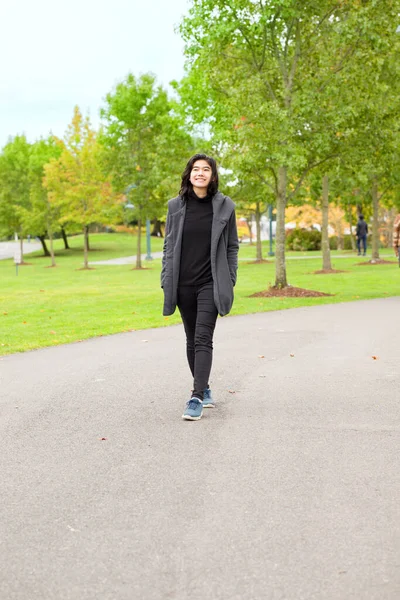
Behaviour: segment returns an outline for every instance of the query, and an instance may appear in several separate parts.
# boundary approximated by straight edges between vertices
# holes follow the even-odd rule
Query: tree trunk
[[[85,225],[83,229],[84,241],[84,269],[88,269],[89,268],[88,261],[88,249],[89,251],[88,244],[88,227],[86,226]]]
[[[256,202],[255,218],[256,222],[256,261],[258,262],[262,262],[262,254],[261,231],[261,218],[260,203]]]
[[[321,244],[322,248],[323,266],[322,265],[323,270],[332,270],[330,250],[328,229],[329,219],[329,179],[326,174],[323,178],[322,210],[322,229],[321,227],[322,240]]]
[[[276,197],[277,204],[276,219],[276,244],[275,287],[281,289],[287,286],[285,255],[285,219],[286,197],[287,175],[287,167],[280,167],[278,171],[278,187]]]
[[[373,212],[372,235],[372,252],[371,263],[379,259],[379,208],[378,185],[377,179],[378,178],[374,177],[372,185],[372,198]]]
[[[47,230],[49,239],[50,247],[51,262],[51,266],[54,267],[56,266],[54,250],[53,241],[53,235],[52,231],[48,226]]]
[[[141,254],[141,229],[142,223],[140,217],[138,220],[138,227],[137,246],[136,265],[136,269],[141,269],[142,267]]]
[[[90,251],[89,238],[89,226],[85,226],[85,233],[87,249],[88,253]]]
[[[50,253],[48,249],[46,243],[45,238],[42,234],[42,236],[38,236],[39,239],[42,245],[43,250],[45,258],[50,256]]]
[[[65,250],[66,249],[70,249],[68,242],[67,236],[65,231],[64,227],[61,227],[61,232],[64,243]]]
[[[157,219],[156,218],[153,222],[153,229],[151,233],[151,236],[159,237],[163,237],[161,227],[161,221]]]
[[[250,218],[246,218],[246,222],[248,227],[249,235],[249,244],[252,245],[253,243],[253,238],[252,223],[251,216]]]

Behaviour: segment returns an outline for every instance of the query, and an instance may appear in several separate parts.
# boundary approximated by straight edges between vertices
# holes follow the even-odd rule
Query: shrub
[[[351,236],[348,234],[349,235],[345,235],[343,241],[342,246],[344,250],[352,250],[351,240]],[[330,245],[330,249],[333,250],[337,250],[338,248],[338,237],[339,236],[335,235],[329,238]]]
[[[321,250],[321,232],[315,229],[310,230],[298,228],[292,230],[287,234],[286,239],[286,247],[288,250],[299,251],[306,251]]]

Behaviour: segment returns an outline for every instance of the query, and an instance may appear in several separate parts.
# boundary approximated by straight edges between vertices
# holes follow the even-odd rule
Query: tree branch
[[[296,185],[293,191],[289,194],[287,199],[288,201],[293,197],[294,197],[304,180],[307,174],[314,168],[330,160],[339,156],[338,154],[333,154],[315,163],[311,164],[310,164],[305,168]]]
[[[275,23],[276,19],[279,14],[279,10],[273,20],[271,24],[271,39],[273,50],[281,72],[285,87],[287,87],[288,81],[288,75],[286,66],[285,62],[282,58],[281,53],[278,48],[276,41],[275,28]]]
[[[379,196],[378,194],[378,201],[380,201],[383,196],[390,190],[392,186],[388,186]]]
[[[245,32],[243,26],[241,25],[242,21],[239,18],[236,11],[227,0],[225,0],[225,1],[227,5],[231,10],[236,20],[236,25],[238,29],[241,33],[249,48],[251,52],[253,59],[254,64],[257,70],[259,70],[259,66],[255,50],[248,36]]]
[[[300,23],[297,19],[296,28],[296,45],[295,52],[292,64],[290,71],[288,82],[288,87],[289,91],[291,91],[298,62],[301,52],[301,44],[300,27]],[[290,105],[290,99],[289,102]]]
[[[277,176],[272,166],[267,166],[267,169],[270,170],[273,176],[275,182],[275,186],[273,185],[266,179],[264,177],[257,169],[254,169],[254,173],[258,176],[260,180],[272,190],[275,195],[277,191]]]

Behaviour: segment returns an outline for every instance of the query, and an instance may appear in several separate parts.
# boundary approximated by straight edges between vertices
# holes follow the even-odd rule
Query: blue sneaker
[[[200,420],[202,415],[203,407],[203,403],[197,397],[193,397],[185,404],[187,405],[181,419],[194,421],[195,420]]]
[[[203,408],[215,408],[216,404],[212,396],[211,390],[210,388],[206,388],[203,393],[204,393],[203,402]]]

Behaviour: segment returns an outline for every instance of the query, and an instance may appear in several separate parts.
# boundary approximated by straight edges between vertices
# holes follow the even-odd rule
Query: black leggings
[[[187,346],[187,357],[190,369],[194,379],[192,395],[202,400],[204,389],[208,386],[208,382],[212,364],[213,344],[213,335],[218,314],[213,297],[213,281],[202,285],[194,286],[179,286],[178,291],[178,305],[186,334]]]

